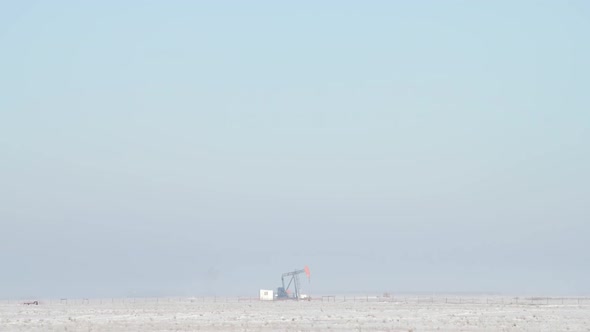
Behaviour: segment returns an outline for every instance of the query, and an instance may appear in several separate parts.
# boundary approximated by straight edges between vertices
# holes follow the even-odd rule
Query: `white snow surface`
[[[66,300],[40,301],[39,305],[25,305],[21,302],[7,301],[0,303],[0,331],[590,331],[590,301],[549,299],[525,300],[476,298],[468,300],[443,298],[415,300],[366,298],[353,299],[336,298],[336,302],[316,299],[312,301],[278,301],[270,302],[251,300],[222,298],[210,299],[199,298],[151,299]]]

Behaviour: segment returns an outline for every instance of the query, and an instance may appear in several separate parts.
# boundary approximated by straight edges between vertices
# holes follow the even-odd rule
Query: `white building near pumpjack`
[[[273,290],[267,290],[261,289],[260,292],[260,297],[259,297],[261,301],[273,301],[274,299],[274,294]]]

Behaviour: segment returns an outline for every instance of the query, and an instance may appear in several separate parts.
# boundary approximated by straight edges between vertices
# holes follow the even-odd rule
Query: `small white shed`
[[[260,300],[263,301],[270,301],[274,300],[274,294],[273,290],[265,290],[261,289],[260,292]]]

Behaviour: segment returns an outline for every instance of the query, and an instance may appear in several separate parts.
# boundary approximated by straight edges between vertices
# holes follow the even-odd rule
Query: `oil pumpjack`
[[[310,270],[308,266],[305,266],[304,269],[283,273],[281,278],[282,282],[282,286],[278,287],[276,295],[277,300],[292,299],[297,300],[306,299],[310,298],[306,295],[301,293],[299,274],[305,273],[309,281],[310,279]],[[289,288],[293,285],[293,293],[291,296]],[[289,281],[285,284],[286,279]]]

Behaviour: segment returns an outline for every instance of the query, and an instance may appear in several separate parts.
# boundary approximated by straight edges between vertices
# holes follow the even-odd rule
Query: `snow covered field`
[[[533,299],[497,298],[447,298],[443,297],[415,299],[389,299],[367,298],[368,302],[361,297],[355,299],[339,297],[333,302],[319,300],[296,302],[287,301],[267,302],[221,298],[215,299],[124,299],[61,301],[41,301],[38,306],[6,301],[0,303],[0,331],[326,331],[510,331],[590,331],[590,300],[543,298]]]

